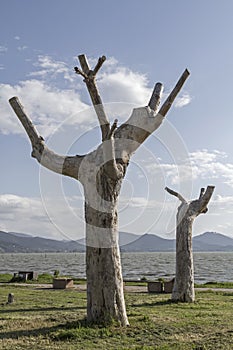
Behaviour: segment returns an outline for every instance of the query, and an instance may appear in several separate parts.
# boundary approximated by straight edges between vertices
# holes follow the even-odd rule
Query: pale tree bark
[[[176,270],[175,281],[172,293],[172,301],[191,302],[195,302],[194,279],[193,252],[192,251],[192,226],[195,219],[198,215],[208,212],[207,206],[210,200],[214,190],[215,186],[208,186],[206,190],[203,188],[201,189],[199,199],[188,202],[177,192],[174,191],[167,187],[164,189],[170,194],[177,197],[181,202],[177,212],[176,223]]]
[[[105,60],[105,56],[100,58],[95,68],[91,70],[84,55],[79,55],[79,61],[82,69],[75,67],[75,72],[83,77],[88,90],[98,118],[102,136],[102,142],[96,150],[83,156],[59,156],[47,148],[43,140],[38,134],[30,120],[25,113],[20,103],[16,97],[10,98],[10,103],[16,114],[23,125],[30,139],[33,150],[32,154],[42,165],[55,172],[72,177],[81,182],[84,188],[85,202],[86,237],[86,265],[87,287],[87,318],[89,322],[97,324],[111,322],[115,320],[124,326],[128,325],[128,320],[126,312],[123,289],[123,283],[118,236],[118,216],[117,207],[120,190],[131,156],[147,137],[159,127],[188,76],[189,72],[186,69],[159,111],[159,106],[163,88],[161,83],[156,84],[150,100],[148,106],[134,109],[129,119],[118,128],[116,119],[111,126],[96,86],[95,77]]]

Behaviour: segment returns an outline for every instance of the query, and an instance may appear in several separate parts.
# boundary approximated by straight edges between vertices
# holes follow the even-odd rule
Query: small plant
[[[59,276],[60,275],[60,271],[59,270],[55,270],[53,275],[54,275],[55,278]]]
[[[158,277],[158,282],[164,283],[164,278],[160,277],[159,279]]]
[[[140,280],[143,281],[147,281],[147,279],[144,275],[143,278],[142,276]]]

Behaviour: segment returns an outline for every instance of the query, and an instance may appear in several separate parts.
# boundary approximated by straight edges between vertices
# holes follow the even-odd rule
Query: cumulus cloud
[[[63,239],[76,239],[83,236],[83,229],[78,232],[77,229],[77,214],[79,210],[76,206],[77,198],[67,198],[69,205],[64,206],[64,202],[61,198],[51,199],[47,202],[45,207],[40,198],[35,198],[19,196],[11,194],[0,195],[0,230],[4,230],[16,232],[29,233],[35,236],[43,236],[48,238]],[[71,220],[67,220],[67,217],[71,218]],[[54,217],[54,213],[56,213],[56,217]],[[78,227],[82,227],[80,223]],[[52,210],[49,209],[51,205]]]
[[[85,118],[84,116],[74,119],[70,118],[89,106],[84,101],[84,90],[86,94],[86,88],[82,81],[75,76],[73,69],[67,63],[55,60],[51,57],[47,55],[44,56],[40,55],[34,65],[36,69],[29,74],[29,78],[15,85],[5,84],[0,84],[0,98],[1,102],[0,109],[0,132],[7,134],[12,133],[18,134],[24,132],[16,121],[16,118],[7,101],[12,96],[18,96],[41,133],[45,137],[50,135],[59,124],[72,124],[76,123],[80,125],[93,123],[94,114],[90,120],[89,115]],[[151,94],[152,90],[145,75],[132,71],[125,67],[120,66],[114,58],[110,58],[105,63],[98,75],[98,85],[105,104],[116,102],[122,104],[117,108],[115,104],[113,110],[121,117],[127,119],[129,110],[129,105],[138,106],[142,106],[147,104]],[[191,99],[186,95],[177,100],[177,106],[180,107],[188,103]],[[1,46],[0,51],[4,52],[7,48]],[[123,108],[122,103],[128,104],[128,107]],[[111,112],[113,112],[108,105],[107,109]],[[90,62],[93,67],[96,62]]]
[[[228,162],[227,161],[227,154],[224,152],[220,152],[216,150],[211,152],[204,149],[205,150],[190,153],[190,159],[192,167],[193,177],[194,179],[198,178],[209,179],[222,179],[223,182],[233,188],[233,164]]]
[[[54,60],[53,58],[47,55],[43,56],[44,55],[39,55],[38,57],[38,61],[34,63],[36,70],[28,74],[31,76],[38,77],[44,80],[48,81],[60,75],[66,80],[67,80],[72,83],[74,81],[75,75],[73,69],[70,68],[65,62],[59,61]]]
[[[233,188],[233,164],[227,161],[227,155],[225,152],[221,152],[217,150],[209,151],[204,149],[193,152],[190,152],[188,157],[183,163],[179,164],[166,163],[161,161],[160,164],[148,164],[147,168],[150,173],[162,170],[165,173],[168,180],[171,184],[176,185],[191,179],[194,181],[198,179],[213,181],[217,181],[221,180],[225,184]]]
[[[32,221],[31,222],[31,217],[36,215],[37,216],[42,215],[44,220],[46,221],[46,216],[44,212],[43,213],[43,208],[40,200],[35,198],[31,198],[23,197],[11,194],[4,194],[0,196],[0,218],[1,224],[0,228],[3,229],[7,226],[7,230],[19,232],[21,229],[21,232],[25,232],[25,228],[30,234],[30,227],[33,231],[33,227],[35,224],[38,225],[38,220]]]
[[[72,119],[71,117],[75,115],[88,106],[82,102],[78,93],[72,90],[66,90],[56,89],[39,80],[33,79],[21,82],[18,84],[13,86],[8,84],[0,84],[0,98],[2,102],[0,106],[0,128],[1,132],[6,134],[11,133],[19,134],[24,132],[22,128],[16,120],[16,117],[10,107],[8,101],[13,96],[18,96],[25,107],[25,109],[42,135],[46,137],[50,135],[60,124],[67,120],[67,123],[82,123],[84,116],[81,118]]]
[[[133,72],[125,67],[117,67],[113,66],[111,71],[109,68],[106,73],[101,74],[98,80],[98,84],[100,88],[100,90],[103,94],[106,102],[118,102],[134,103],[140,105],[145,105],[149,100],[151,92],[151,88],[148,87],[148,81],[145,75]]]

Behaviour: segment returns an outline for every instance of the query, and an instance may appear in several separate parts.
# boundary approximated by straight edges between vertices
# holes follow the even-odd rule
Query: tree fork
[[[163,88],[161,83],[156,84],[148,105],[134,109],[128,120],[117,128],[117,121],[113,121],[112,128],[105,112],[96,84],[95,78],[105,60],[105,56],[100,57],[95,67],[91,70],[84,55],[79,55],[79,61],[82,69],[75,67],[75,72],[83,77],[96,112],[102,135],[102,142],[94,151],[82,156],[61,156],[51,151],[46,145],[43,139],[38,133],[16,97],[10,100],[11,105],[29,137],[32,145],[32,156],[36,158],[40,164],[55,172],[72,177],[80,181],[84,187],[87,252],[86,256],[87,268],[87,310],[88,320],[93,323],[102,323],[112,318],[116,320],[123,326],[128,325],[123,289],[123,281],[121,267],[120,253],[118,241],[118,224],[117,203],[121,187],[131,156],[144,141],[151,134],[160,126],[165,116],[188,76],[185,71],[159,111],[159,107]],[[204,204],[206,200],[205,192],[201,198]]]
[[[98,118],[102,134],[102,141],[106,140],[108,134],[110,129],[110,124],[107,116],[104,109],[102,101],[95,82],[96,75],[106,59],[106,57],[104,56],[100,57],[93,71],[89,67],[89,65],[85,55],[83,55],[83,54],[78,56],[80,64],[82,68],[82,72],[78,67],[74,67],[75,72],[80,75],[84,77],[84,82],[85,82],[91,98],[94,107]]]

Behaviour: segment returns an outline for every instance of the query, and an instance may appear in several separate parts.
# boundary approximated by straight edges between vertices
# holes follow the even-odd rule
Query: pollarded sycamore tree
[[[199,198],[188,202],[181,194],[166,187],[165,190],[172,195],[178,198],[182,202],[178,208],[176,219],[176,270],[175,281],[172,293],[172,301],[191,302],[195,302],[194,279],[193,254],[192,251],[192,226],[195,219],[198,215],[206,213],[208,210],[207,206],[210,200],[214,190],[215,186],[208,186],[207,189],[201,188],[200,194]]]
[[[148,106],[133,109],[132,113],[128,120],[118,127],[116,119],[111,126],[97,89],[95,78],[105,60],[105,56],[100,57],[94,69],[90,69],[85,55],[79,55],[79,61],[82,69],[75,67],[75,72],[83,77],[88,90],[98,118],[102,136],[102,142],[97,149],[85,155],[66,156],[58,155],[48,148],[43,139],[36,130],[32,122],[26,114],[17,97],[13,97],[9,101],[30,139],[32,147],[32,155],[40,164],[54,172],[71,177],[79,181],[83,185],[85,198],[86,244],[87,307],[87,320],[93,324],[108,323],[116,320],[123,326],[129,325],[126,312],[123,289],[123,283],[118,236],[118,212],[117,207],[120,190],[131,156],[144,141],[159,127],[188,76],[190,72],[186,69],[159,110],[163,87],[161,83],[156,84],[149,102]]]

